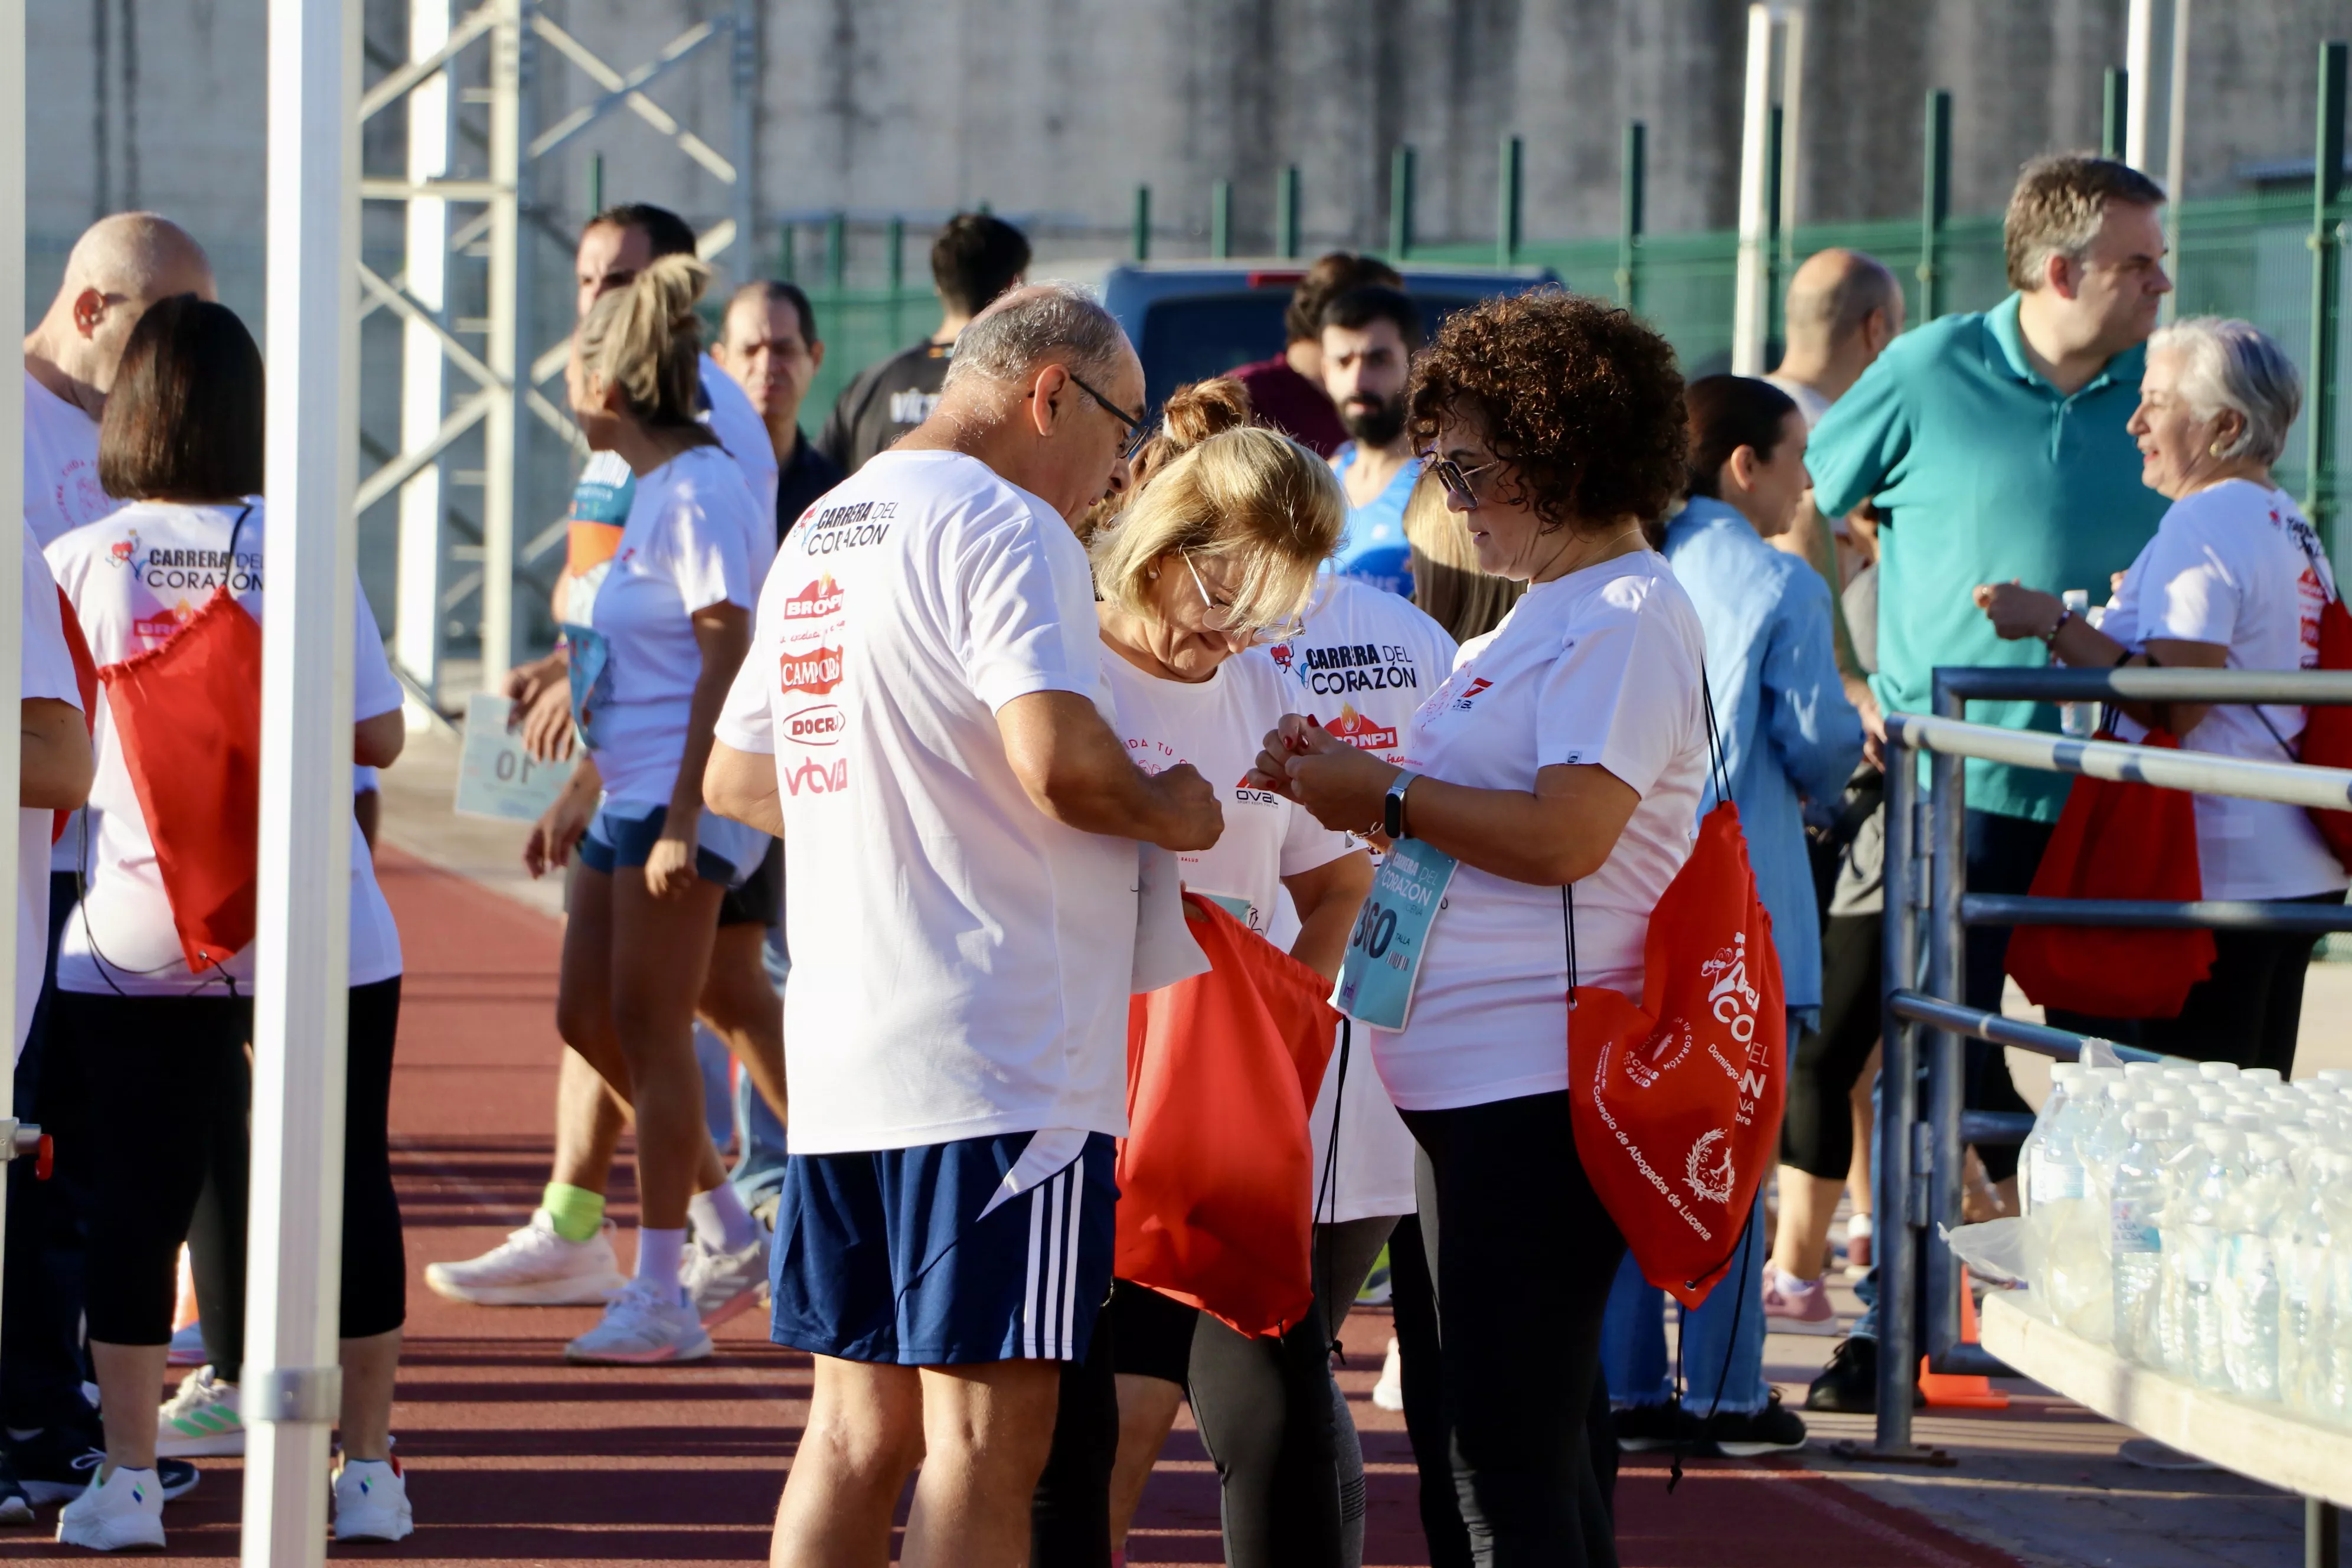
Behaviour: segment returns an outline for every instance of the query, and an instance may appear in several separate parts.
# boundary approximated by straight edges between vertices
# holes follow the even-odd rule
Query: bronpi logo
[[[783,616],[787,623],[833,616],[841,611],[844,596],[841,588],[828,574],[787,597],[783,605]]]
[[[1365,716],[1353,708],[1352,704],[1344,704],[1338,717],[1326,727],[1328,732],[1360,749],[1373,751],[1394,747],[1398,742],[1396,731]]]

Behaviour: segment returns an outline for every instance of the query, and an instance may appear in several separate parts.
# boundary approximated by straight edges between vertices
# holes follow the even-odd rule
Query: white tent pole
[[[1802,136],[1801,113],[1804,59],[1804,11],[1794,7],[1782,17],[1782,59],[1780,96],[1782,117],[1780,158],[1780,226],[1784,258],[1795,260],[1795,231],[1799,218]]]
[[[400,490],[395,646],[402,667],[423,681],[436,701],[441,693],[445,612],[441,605],[446,462],[425,465]],[[404,452],[432,440],[446,415],[442,344],[426,321],[403,322],[401,440]],[[446,70],[430,75],[409,92],[407,106],[407,179],[418,185],[447,175],[454,106],[451,75]],[[405,280],[408,290],[425,309],[438,314],[446,309],[448,249],[447,202],[436,197],[419,197],[405,203]],[[430,59],[451,35],[450,0],[411,0],[410,58]],[[412,712],[412,721],[424,722],[423,714]]]
[[[267,272],[268,552],[265,606],[251,1201],[243,1415],[249,1427],[241,1557],[248,1568],[318,1564],[324,1556],[327,1443],[341,1404],[337,1358],[348,964],[357,403],[358,122],[361,0],[271,0],[268,7]]]
[[[23,313],[26,290],[26,0],[0,0],[0,341],[20,342],[24,333]],[[16,887],[22,873],[14,826],[18,817],[21,736],[18,725],[0,723],[0,822],[11,826],[0,837],[0,1020],[5,1020],[12,1052],[9,1070],[0,1071],[0,1118],[12,1118],[14,1029],[17,1005],[15,956],[18,938]],[[23,519],[23,377],[0,375],[0,514]],[[22,543],[12,540],[0,548],[0,603],[7,616],[17,616],[22,592]],[[22,625],[14,632],[0,631],[0,691],[22,691]],[[19,1177],[8,1172],[6,1148],[0,1145],[0,1177],[32,1180],[29,1169]],[[5,1247],[5,1205],[0,1205],[0,1247]]]
[[[1731,367],[1734,374],[1751,376],[1762,374],[1769,317],[1768,238],[1770,220],[1767,208],[1767,143],[1771,94],[1770,73],[1774,23],[1770,5],[1759,3],[1748,6],[1738,211],[1738,235]]]
[[[2166,237],[2172,274],[2179,278],[2179,215],[2186,192],[2185,135],[2187,113],[2191,0],[2173,0],[2166,133],[2166,152],[2163,180],[2170,198],[2164,209]],[[2166,292],[2159,303],[2160,322],[2168,324],[2177,318],[2179,292]]]

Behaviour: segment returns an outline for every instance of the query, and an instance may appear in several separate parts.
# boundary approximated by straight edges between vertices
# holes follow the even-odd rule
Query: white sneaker
[[[1381,1373],[1370,1394],[1371,1401],[1377,1407],[1392,1412],[1401,1412],[1404,1406],[1402,1381],[1401,1342],[1393,1336],[1389,1342]]]
[[[66,1504],[60,1511],[55,1538],[59,1542],[98,1551],[163,1548],[166,1541],[162,1521],[163,1491],[155,1470],[117,1468],[93,1481],[80,1495]]]
[[[403,1473],[396,1460],[360,1461],[345,1459],[336,1470],[333,1485],[334,1538],[339,1541],[398,1542],[414,1532],[413,1515]]]
[[[722,1251],[696,1241],[689,1247],[682,1270],[682,1282],[705,1329],[714,1328],[756,1305],[768,1281],[769,1243],[764,1234],[734,1253]]]
[[[544,1208],[535,1210],[528,1226],[512,1232],[499,1247],[474,1259],[428,1265],[424,1274],[430,1288],[444,1298],[481,1305],[584,1305],[607,1303],[625,1283],[613,1247],[614,1223],[608,1219],[589,1241],[571,1242],[556,1234],[551,1217]]]
[[[173,1332],[169,1344],[167,1365],[195,1366],[205,1363],[207,1353],[200,1321],[193,1321]]]
[[[184,1378],[175,1395],[159,1409],[157,1457],[183,1458],[242,1456],[246,1451],[246,1431],[241,1420],[237,1385],[216,1380],[209,1363]]]
[[[647,1279],[631,1279],[610,1302],[601,1323],[566,1346],[567,1360],[583,1363],[639,1364],[700,1359],[711,1355],[713,1345],[684,1289],[669,1293]]]

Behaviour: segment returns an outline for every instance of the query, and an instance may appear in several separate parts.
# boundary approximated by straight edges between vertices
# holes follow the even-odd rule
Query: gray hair
[[[2303,402],[2300,374],[2290,358],[2275,341],[2244,320],[2203,316],[2179,320],[2151,335],[2148,353],[2168,353],[2178,359],[2179,393],[2199,420],[2210,419],[2226,410],[2237,412],[2245,422],[2242,433],[2220,457],[2249,458],[2266,466],[2278,460]]]
[[[1024,289],[979,314],[962,331],[955,342],[944,387],[950,390],[975,379],[1009,384],[1024,381],[1048,363],[1060,363],[1099,387],[1114,377],[1131,349],[1118,322],[1083,286],[1054,280]]]

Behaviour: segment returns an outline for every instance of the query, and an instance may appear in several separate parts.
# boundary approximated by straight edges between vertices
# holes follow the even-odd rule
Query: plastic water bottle
[[[2282,1292],[2278,1263],[2269,1233],[2289,1194],[2284,1141],[2270,1133],[2258,1133],[2246,1140],[2247,1171],[2230,1206],[2221,1246],[2221,1261],[2216,1288],[2226,1386],[2246,1397],[2265,1400],[2280,1399],[2279,1343]]]
[[[2060,1062],[2051,1068],[2052,1089],[2020,1150],[2021,1197],[2023,1211],[2030,1215],[2040,1200],[2045,1184],[2042,1173],[2042,1162],[2056,1126],[2074,1089],[2088,1069],[2078,1063]]]
[[[2279,1270],[2280,1300],[2278,1369],[2281,1397],[2292,1407],[2311,1415],[2326,1414],[2331,1368],[2328,1263],[2331,1241],[2328,1214],[2321,1196],[2329,1175],[2325,1151],[2296,1151],[2318,1157],[2302,1159],[2303,1174],[2273,1223],[2272,1237]]]
[[[2169,1112],[2147,1107],[2135,1111],[2129,1120],[2133,1137],[2114,1173],[2111,1200],[2113,1345],[2118,1354],[2130,1360],[2150,1363],[2162,1258],[2161,1222],[2164,1202],[2162,1144],[2169,1128]]]
[[[2039,1266],[2031,1281],[2058,1323],[2102,1342],[2111,1329],[2110,1313],[2103,1310],[2095,1323],[2082,1322],[2088,1270],[2103,1268],[2100,1231],[2105,1229],[2105,1209],[2090,1210],[2083,1142],[2095,1130],[2097,1115],[2105,1106],[2106,1074],[2095,1068],[2079,1077],[2051,1123],[2032,1171],[2033,1206],[2028,1216],[2029,1259]],[[2097,1282],[2102,1294],[2107,1285],[2103,1276]]]
[[[2177,1243],[2164,1251],[2165,1274],[2177,1289],[2180,1360],[2176,1369],[2205,1387],[2224,1391],[2229,1388],[2218,1289],[2222,1267],[2222,1241],[2233,1198],[2247,1174],[2243,1135],[2232,1128],[2201,1128],[2199,1141],[2206,1158],[2176,1223],[2165,1225],[2166,1239]]]
[[[2096,702],[2068,701],[2059,704],[2062,731],[2070,737],[2088,738],[2095,732],[2098,710]],[[2087,619],[2089,595],[2085,589],[2069,589],[2063,592],[2061,597],[2065,609],[2074,616]]]

